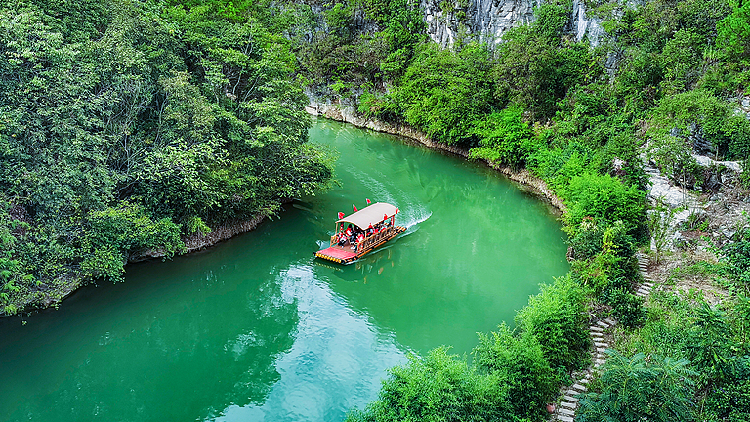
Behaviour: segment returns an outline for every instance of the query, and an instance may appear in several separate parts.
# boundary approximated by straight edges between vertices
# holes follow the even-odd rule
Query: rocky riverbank
[[[312,102],[305,110],[313,116],[320,116],[343,122],[349,123],[359,127],[400,136],[410,139],[430,148],[445,151],[469,159],[469,151],[455,146],[442,144],[434,141],[425,134],[407,125],[389,123],[376,119],[368,118],[357,113],[353,107],[349,106],[342,107],[335,104],[325,104]],[[560,212],[565,211],[565,203],[548,187],[544,181],[534,176],[525,169],[517,170],[485,160],[481,160],[489,166],[514,181],[522,185],[547,202]]]

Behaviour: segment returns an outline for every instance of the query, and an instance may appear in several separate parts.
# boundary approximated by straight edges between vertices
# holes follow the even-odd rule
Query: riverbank
[[[469,151],[452,145],[447,145],[436,142],[424,133],[407,125],[399,124],[394,124],[376,119],[368,118],[357,113],[352,106],[343,107],[333,104],[324,104],[312,102],[304,109],[313,116],[320,116],[334,120],[351,124],[358,127],[399,136],[415,141],[429,148],[448,152],[462,157],[469,160]],[[551,190],[543,180],[533,175],[526,169],[517,170],[510,167],[498,164],[485,159],[477,160],[483,162],[488,166],[499,172],[511,180],[520,184],[552,206],[556,210],[561,213],[565,211],[566,207],[562,200]]]
[[[12,315],[1,312],[0,317],[7,317],[19,314],[27,314],[37,311],[59,306],[67,298],[77,290],[95,281],[94,280],[77,277],[65,277],[57,280],[53,283],[41,286],[22,302],[14,304],[20,311]],[[264,214],[260,214],[246,220],[237,220],[212,228],[211,232],[205,234],[195,233],[181,238],[185,246],[185,251],[179,255],[185,255],[205,249],[240,234],[252,231],[268,217]],[[163,249],[148,249],[131,252],[125,260],[127,265],[154,259],[164,258],[168,253]]]

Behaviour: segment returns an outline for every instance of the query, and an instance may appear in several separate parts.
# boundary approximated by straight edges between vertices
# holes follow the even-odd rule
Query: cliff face
[[[533,9],[542,4],[543,0],[458,0],[454,1],[438,0],[421,0],[420,5],[424,11],[428,27],[427,32],[432,39],[444,47],[448,46],[465,36],[472,36],[491,45],[499,43],[502,35],[511,28],[530,22],[533,18]],[[578,42],[587,36],[593,46],[598,44],[604,32],[598,20],[587,17],[584,0],[574,0],[568,28],[569,33],[574,34]]]

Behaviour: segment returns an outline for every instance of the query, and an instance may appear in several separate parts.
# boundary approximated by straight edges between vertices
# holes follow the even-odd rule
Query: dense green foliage
[[[685,422],[694,420],[692,414],[691,387],[690,376],[696,374],[687,368],[688,361],[660,357],[655,355],[648,358],[641,352],[629,359],[615,352],[610,352],[610,356],[603,368],[604,372],[600,381],[602,388],[602,393],[590,393],[582,400],[579,419],[583,421],[608,421],[615,420],[625,422],[632,422],[645,420],[663,422],[679,420]]]
[[[742,296],[729,299],[716,306],[710,306],[695,292],[660,292],[652,295],[646,310],[646,321],[641,329],[629,332],[619,347],[622,351],[605,369],[601,382],[602,393],[590,395],[582,403],[582,417],[586,420],[605,420],[609,417],[619,420],[705,420],[709,421],[724,420],[738,421],[747,419],[748,390],[743,390],[738,386],[747,385],[750,375],[749,300]],[[623,406],[623,401],[615,401],[616,397],[627,398],[628,406]]]
[[[31,304],[57,301],[63,293],[85,281],[101,277],[120,280],[128,253],[143,249],[162,249],[167,256],[183,250],[182,236],[236,219],[275,212],[280,200],[311,193],[329,178],[332,170],[321,152],[306,144],[309,119],[302,109],[307,100],[295,79],[296,61],[287,39],[277,35],[285,24],[281,13],[274,14],[270,3],[188,2],[93,0],[72,3],[32,0],[5,4],[0,13],[0,182],[3,212],[9,213],[2,221],[4,287],[0,299],[0,312],[12,314]]]
[[[425,357],[410,355],[408,364],[390,369],[390,379],[385,381],[378,400],[370,404],[365,411],[355,411],[346,419],[350,421],[449,421],[453,422],[466,421],[508,421],[515,420],[508,417],[510,405],[508,394],[504,386],[496,376],[481,375],[461,358],[454,355],[448,355],[446,348],[439,348],[432,351]]]
[[[466,148],[472,158],[528,170],[546,182],[567,204],[564,220],[574,261],[569,275],[542,289],[518,315],[516,328],[480,335],[473,365],[441,348],[392,370],[377,400],[349,420],[542,420],[544,403],[552,399],[565,374],[585,363],[587,347],[585,302],[594,298],[627,327],[640,327],[610,360],[595,393],[583,400],[580,418],[587,420],[746,420],[750,377],[750,304],[738,294],[716,308],[695,298],[663,293],[646,305],[630,291],[638,276],[632,254],[637,244],[648,240],[642,152],[677,183],[696,189],[713,189],[691,155],[693,148],[704,148],[716,156],[746,161],[750,150],[750,122],[736,111],[736,99],[750,88],[750,4],[726,0],[586,1],[608,33],[596,48],[565,33],[573,6],[569,0],[546,1],[536,9],[533,22],[509,30],[493,48],[477,42],[464,25],[452,46],[442,47],[428,41],[423,16],[416,0],[352,0],[277,2],[262,0],[90,0],[74,2],[26,0],[0,9],[0,311],[12,315],[28,304],[56,300],[80,281],[100,277],[118,280],[128,254],[141,249],[162,249],[167,256],[184,250],[183,237],[235,219],[274,212],[283,199],[313,192],[332,175],[324,153],[306,143],[309,120],[300,108],[307,102],[302,86],[320,100],[355,106],[362,114],[413,126],[438,142]],[[721,272],[738,292],[747,293],[750,265],[747,230],[741,230],[722,251]],[[456,20],[465,22],[468,2],[440,3]]]

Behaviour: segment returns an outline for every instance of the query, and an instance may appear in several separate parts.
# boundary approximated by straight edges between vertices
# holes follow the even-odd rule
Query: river
[[[450,345],[452,353],[468,355],[477,341],[476,332],[486,332],[512,317],[543,284],[566,272],[564,233],[546,205],[489,169],[384,135],[325,120],[317,120],[310,132],[312,141],[334,147],[341,153],[335,168],[338,184],[325,193],[288,204],[278,216],[252,231],[204,251],[164,262],[149,262],[128,266],[125,283],[105,283],[80,289],[59,307],[24,318],[17,317],[0,320],[0,421],[342,421],[348,409],[374,400],[389,367],[405,362],[408,352],[424,353],[440,345]],[[337,214],[365,206],[365,198],[392,203],[400,208],[397,223],[409,229],[398,238],[355,264],[343,267],[313,259],[313,252],[328,242]]]

